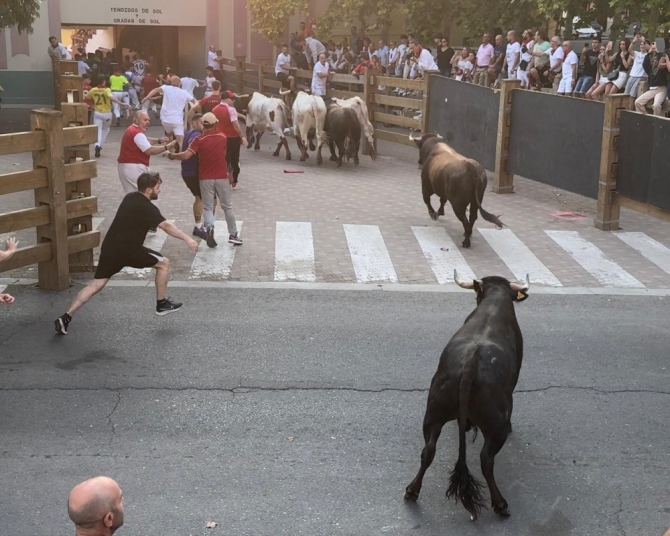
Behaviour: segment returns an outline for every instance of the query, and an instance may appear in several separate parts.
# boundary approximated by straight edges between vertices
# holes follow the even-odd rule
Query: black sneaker
[[[182,303],[179,303],[170,301],[170,298],[167,298],[157,305],[156,310],[156,315],[163,316],[175,312],[179,311],[182,307]]]
[[[195,226],[192,235],[200,238],[206,241],[208,236],[204,229],[200,228],[202,227]]]
[[[95,157],[98,158],[101,156],[101,147],[96,145],[95,150]]]
[[[236,245],[242,245],[243,243],[242,239],[236,234],[237,235],[229,235],[228,242],[233,244]]]
[[[206,236],[206,242],[208,246],[208,247],[213,248],[217,247],[217,242],[215,241],[214,234],[214,227],[210,227],[207,229]]]
[[[71,321],[71,316],[66,313],[60,317],[55,320],[55,328],[58,333],[62,335],[66,335],[68,326]]]

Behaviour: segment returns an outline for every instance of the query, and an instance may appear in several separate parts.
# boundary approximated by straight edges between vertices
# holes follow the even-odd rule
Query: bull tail
[[[484,209],[481,203],[486,187],[486,178],[485,171],[481,172],[485,174],[481,180],[479,176],[479,171],[472,163],[468,162],[474,177],[476,177],[476,186],[473,191],[473,198],[471,202],[471,211],[473,210],[478,211],[485,220],[496,225],[497,230],[506,225],[499,219],[501,215],[495,216]]]
[[[447,498],[454,498],[456,502],[460,501],[471,514],[473,519],[477,518],[482,508],[486,508],[482,495],[483,484],[471,475],[466,463],[466,432],[468,425],[467,415],[471,389],[476,377],[478,368],[478,360],[477,349],[465,364],[460,384],[458,425],[459,429],[459,455],[454,470],[450,473],[449,486],[446,493]]]

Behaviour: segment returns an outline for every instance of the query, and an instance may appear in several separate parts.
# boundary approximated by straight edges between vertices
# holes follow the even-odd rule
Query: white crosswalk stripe
[[[459,277],[466,279],[475,279],[476,276],[454,242],[443,227],[417,227],[412,227],[412,230],[420,246],[426,259],[432,270],[439,284],[454,283],[454,268],[458,271]]]
[[[531,251],[510,229],[479,229],[480,233],[517,279],[524,280],[529,273],[531,283],[550,286],[562,286],[561,282],[552,273]]]
[[[643,256],[670,275],[670,249],[643,233],[639,232],[616,232],[615,235],[629,246],[641,253]]]
[[[156,252],[160,253],[166,240],[168,235],[162,229],[158,229],[156,233],[149,233],[144,242],[144,246]],[[152,268],[139,268],[125,267],[121,273],[127,275],[135,275],[139,277],[143,277],[152,272]],[[171,223],[174,223],[174,220],[167,220]]]
[[[312,226],[310,222],[276,222],[275,253],[275,268],[274,277],[275,281],[295,281],[312,282],[316,281],[313,237],[312,232]]]
[[[397,282],[398,278],[391,260],[379,227],[375,225],[357,225],[345,224],[344,229],[357,281],[362,283],[373,282]]]
[[[567,252],[588,272],[600,283],[606,287],[631,288],[644,288],[643,284],[615,262],[607,258],[601,250],[593,244],[583,238],[575,231],[565,231],[545,230],[545,233]]]
[[[192,264],[190,279],[195,279],[214,276],[223,277],[229,277],[234,262],[236,249],[238,246],[228,243],[228,232],[227,225],[225,220],[217,220],[215,228],[215,239],[219,245],[215,248],[209,248],[203,240],[201,244]],[[242,239],[242,221],[236,222],[239,235]]]

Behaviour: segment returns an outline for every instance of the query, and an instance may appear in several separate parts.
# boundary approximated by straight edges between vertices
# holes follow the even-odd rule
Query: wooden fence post
[[[618,153],[618,144],[620,128],[620,112],[626,109],[626,102],[628,98],[619,94],[612,95],[606,95],[602,139],[598,189],[597,212],[594,221],[595,227],[601,230],[617,230],[619,227],[620,207],[616,202],[613,195],[616,188]]]
[[[424,72],[423,76],[424,84],[422,106],[422,113],[421,126],[422,134],[427,133],[428,129],[428,123],[430,104],[430,72]]]
[[[512,97],[513,90],[521,88],[521,84],[520,80],[504,79],[501,82],[499,112],[496,147],[494,178],[493,192],[501,194],[513,193],[514,188],[513,179],[513,174],[507,170],[508,159],[509,143],[511,125]]]
[[[48,205],[50,214],[50,224],[36,227],[37,243],[51,243],[51,260],[39,263],[38,271],[39,287],[45,290],[62,291],[69,287],[69,279],[66,196],[63,129],[62,112],[48,109],[31,110],[31,130],[40,130],[45,132],[46,147],[44,151],[33,151],[33,169],[45,168],[47,170],[48,184],[46,188],[35,189],[35,207]]]
[[[236,93],[242,95],[244,92],[244,71],[245,73],[244,63],[246,60],[246,56],[236,56],[236,66],[237,84]]]
[[[373,126],[375,132],[377,129],[377,123],[375,119],[375,114],[376,106],[373,95],[377,92],[376,80],[374,78],[372,74],[372,70],[370,67],[366,67],[364,71],[363,98],[367,108],[368,108],[369,118]],[[376,136],[374,142],[375,146],[371,147],[369,141],[365,140],[362,152],[363,155],[368,156],[372,155],[372,150],[377,151],[376,142]]]

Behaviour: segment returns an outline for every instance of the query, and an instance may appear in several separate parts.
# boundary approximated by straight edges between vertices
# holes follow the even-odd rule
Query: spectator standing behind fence
[[[668,73],[668,67],[670,60],[667,50],[663,53],[658,52],[655,42],[651,44],[651,52],[646,55],[644,62],[644,67],[649,77],[649,90],[635,100],[635,107],[638,112],[645,114],[647,103],[653,100],[653,114],[656,116],[663,116],[663,104],[667,97]]]
[[[594,37],[591,43],[591,47],[585,44],[581,54],[580,59],[584,66],[582,74],[578,81],[574,91],[574,96],[578,98],[584,98],[587,92],[595,82],[598,75],[598,59],[600,52],[600,37]]]
[[[572,45],[570,41],[566,41],[562,44],[565,56],[562,63],[561,81],[560,81],[557,93],[560,95],[570,95],[572,92],[576,81],[579,59],[572,49]]]
[[[411,41],[410,47],[412,54],[410,61],[416,66],[419,76],[422,76],[426,72],[438,71],[438,68],[430,52],[426,49],[420,46],[419,42],[415,39]]]
[[[381,67],[381,71],[384,75],[388,74],[389,56],[389,49],[383,40],[379,40],[376,54],[378,56]]]
[[[499,34],[495,36],[494,57],[494,63],[488,68],[489,83],[493,80],[493,87],[499,87],[499,79],[502,69],[505,57],[505,53],[506,47],[503,41],[503,36]]]
[[[624,94],[629,96],[629,109],[634,111],[635,107],[634,103],[637,97],[638,89],[640,82],[648,79],[647,74],[644,69],[644,61],[650,49],[650,42],[637,33],[629,46],[628,51],[633,63],[630,68],[630,72],[626,84]],[[639,52],[634,50],[635,43],[639,43],[640,48]]]
[[[535,42],[532,53],[533,59],[533,67],[529,71],[530,76],[529,81],[534,90],[540,90],[542,85],[541,79],[541,75],[549,69],[549,51],[551,47],[550,43],[547,41],[545,32],[542,30],[537,30],[534,37],[534,42]]]
[[[484,33],[482,42],[479,47],[476,56],[476,63],[474,68],[473,83],[477,85],[488,87],[489,83],[489,68],[495,61],[495,52],[493,47],[490,42],[490,33]]]
[[[612,70],[608,76],[610,82],[605,90],[606,94],[615,94],[622,90],[626,85],[628,77],[628,70],[631,63],[631,59],[628,50],[631,42],[626,38],[619,42],[619,50],[612,59]]]
[[[313,37],[310,36],[306,38],[298,38],[297,44],[304,46],[304,53],[310,67],[314,67],[319,60],[319,55],[322,53],[326,53],[326,47],[319,41]]]
[[[437,51],[436,60],[438,68],[442,76],[449,77],[451,76],[451,71],[452,67],[451,62],[454,56],[455,52],[449,45],[449,42],[447,38],[443,37]]]
[[[60,44],[58,40],[54,35],[49,38],[50,45],[47,50],[49,56],[53,61],[70,60],[72,59],[70,54],[66,47],[61,43]]]
[[[510,79],[516,78],[516,73],[520,58],[521,45],[516,40],[516,33],[514,30],[510,30],[507,34],[507,40],[508,42],[506,50],[506,54],[503,67],[503,78]]]
[[[398,58],[395,69],[395,75],[398,77],[402,77],[404,73],[404,68],[406,63],[406,59],[408,47],[408,39],[407,35],[402,34],[400,38],[400,43],[398,46]]]
[[[318,60],[314,66],[311,87],[312,94],[318,96],[325,97],[327,88],[326,87],[328,78],[331,72],[329,64],[326,61],[326,55],[325,52],[319,55]]]
[[[470,60],[470,52],[468,47],[464,46],[458,60],[454,74],[454,79],[458,81],[466,81],[474,67]]]
[[[553,91],[556,92],[558,85],[560,82],[562,65],[565,55],[563,48],[560,43],[560,37],[554,36],[551,40],[550,67],[546,74],[547,81],[551,83]]]
[[[529,30],[525,30],[523,33],[523,38],[520,50],[520,59],[517,71],[517,79],[521,81],[522,88],[529,88],[529,72],[533,65],[533,59],[532,52],[535,44],[532,38],[533,33]]]

